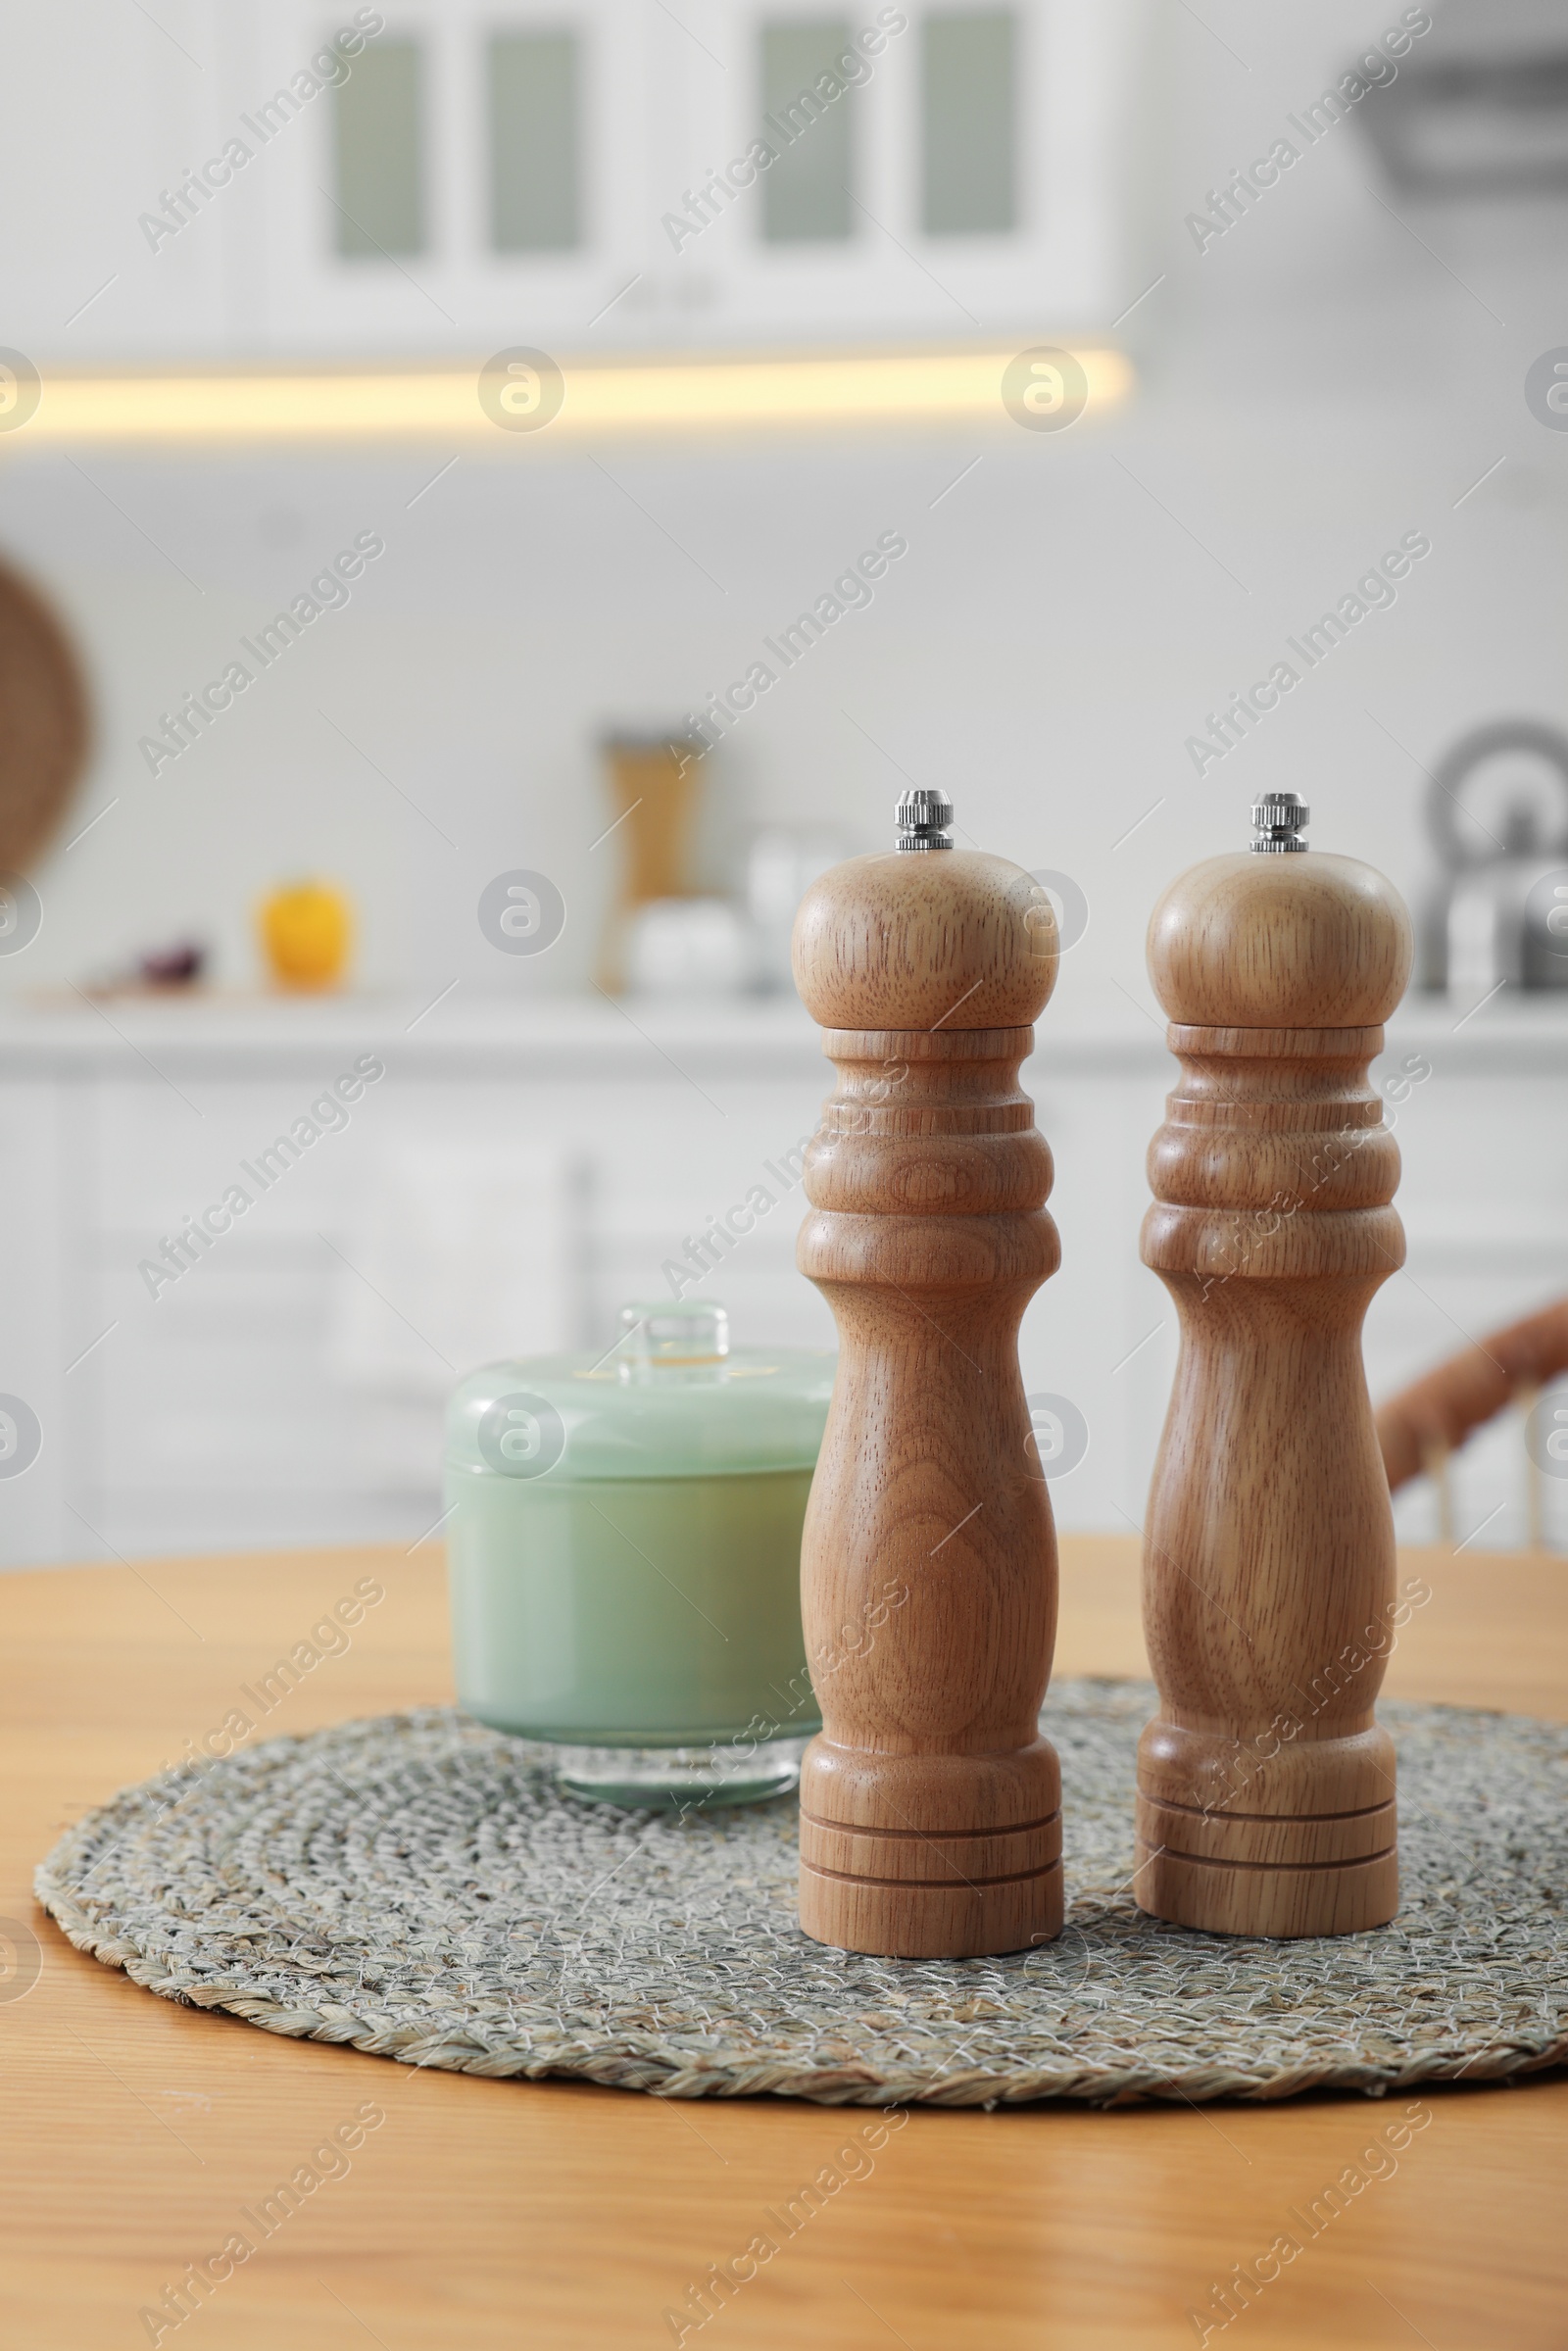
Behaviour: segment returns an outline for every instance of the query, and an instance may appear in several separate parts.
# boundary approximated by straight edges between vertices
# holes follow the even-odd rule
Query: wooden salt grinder
[[[917,791],[901,803],[899,851],[857,858],[828,872],[804,899],[793,933],[794,977],[840,1075],[807,1157],[799,1264],[827,1297],[839,1326],[842,1353],[802,1545],[804,1630],[825,1727],[806,1752],[801,1779],[800,1924],[816,1940],[857,1951],[911,1957],[958,1957],[1015,1950],[1058,1934],[1062,1915],[1058,1763],[1037,1727],[1055,1637],[1056,1564],[1053,1524],[1017,1361],[1017,1330],[1026,1301],[1060,1261],[1055,1227],[1045,1209],[1053,1164],[1017,1077],[1056,975],[1056,927],[1048,895],[1012,862],[951,847],[952,808],[938,794]]]
[[[1306,810],[1293,794],[1272,794],[1253,807],[1254,853],[1214,857],[1180,877],[1153,910],[1149,964],[1183,1072],[1149,1156],[1153,1204],[1143,1227],[1143,1256],[1174,1296],[1181,1327],[1180,1360],[1148,1507],[1143,1571],[1145,1631],[1161,1703],[1139,1747],[1135,1897],[1153,1916],[1210,1932],[1287,1937],[1359,1931],[1391,1920],[1398,1900],[1394,1747],[1373,1717],[1393,1624],[1395,1549],[1391,1505],[1361,1362],[1360,1325],[1376,1288],[1403,1262],[1403,1233],[1393,1206],[1399,1155],[1366,1073],[1410,972],[1411,922],[1394,887],[1364,863],[1305,851]]]

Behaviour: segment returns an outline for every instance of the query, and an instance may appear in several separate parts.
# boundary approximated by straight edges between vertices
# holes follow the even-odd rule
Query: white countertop
[[[0,1004],[0,1071],[36,1076],[136,1075],[138,1064],[231,1076],[374,1050],[427,1075],[478,1076],[499,1070],[651,1072],[662,1059],[760,1075],[820,1066],[820,1033],[791,998],[681,1001],[563,996],[501,997],[461,984],[439,999],[345,994],[311,998],[208,994],[6,1002]],[[1498,996],[1473,1010],[1441,997],[1412,996],[1389,1024],[1389,1053],[1424,1052],[1446,1071],[1568,1071],[1568,998]],[[1062,987],[1037,1027],[1036,1066],[1079,1072],[1141,1073],[1168,1067],[1162,1019],[1149,997],[1087,981]]]

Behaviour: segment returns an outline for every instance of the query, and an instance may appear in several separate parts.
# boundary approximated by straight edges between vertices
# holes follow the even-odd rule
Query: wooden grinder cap
[[[1157,997],[1171,1021],[1192,1026],[1282,1028],[1355,1028],[1382,1024],[1396,1008],[1408,982],[1413,949],[1410,919],[1401,898],[1385,876],[1359,860],[1318,852],[1293,856],[1305,847],[1295,828],[1307,814],[1293,795],[1278,794],[1256,805],[1261,811],[1278,811],[1293,827],[1276,854],[1240,853],[1210,858],[1180,876],[1155,906],[1148,935],[1148,962]],[[1268,848],[1270,828],[1261,824],[1259,848]]]
[[[806,1007],[823,1028],[860,1031],[1009,1028],[1030,1025],[1050,999],[1057,969],[1057,932],[1050,897],[1024,869],[1000,857],[931,844],[932,854],[911,854],[917,826],[906,824],[904,849],[853,858],[824,874],[808,893],[796,917],[791,954],[796,984]],[[901,806],[901,820],[917,800],[947,807],[933,795],[910,794]]]

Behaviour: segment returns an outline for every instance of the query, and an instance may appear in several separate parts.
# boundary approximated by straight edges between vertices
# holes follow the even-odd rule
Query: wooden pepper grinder
[[[1403,1231],[1391,1204],[1400,1163],[1366,1072],[1408,978],[1413,942],[1406,907],[1386,878],[1359,861],[1305,851],[1306,808],[1288,792],[1255,804],[1253,853],[1213,857],[1179,878],[1153,910],[1149,964],[1183,1072],[1152,1148],[1142,1254],[1176,1299],[1182,1346],[1145,1528],[1145,1632],[1161,1704],[1139,1744],[1136,1899],[1153,1916],[1211,1932],[1286,1937],[1358,1931],[1390,1921],[1398,1903],[1394,1745],[1373,1720],[1394,1609],[1395,1532],[1360,1354],[1361,1322],[1376,1288],[1403,1262]]]
[[[806,1752],[801,1779],[800,1924],[816,1940],[871,1954],[956,1957],[1009,1951],[1057,1935],[1062,1917],[1058,1760],[1037,1728],[1054,1647],[1056,1596],[1055,1540],[1017,1361],[1016,1335],[1026,1301],[1060,1261],[1055,1228],[1045,1208],[1053,1163],[1017,1076],[1054,980],[1058,947],[1051,901],[1025,870],[998,857],[953,850],[951,806],[937,793],[912,792],[900,804],[898,851],[856,858],[823,875],[801,905],[792,940],[795,981],[840,1075],[807,1157],[799,1265],[825,1294],[839,1325],[842,1355],[803,1538],[803,1614],[823,1729]]]

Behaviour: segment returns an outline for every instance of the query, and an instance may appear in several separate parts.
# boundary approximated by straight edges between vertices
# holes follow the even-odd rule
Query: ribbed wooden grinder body
[[[803,1540],[803,1618],[824,1728],[806,1752],[801,1781],[801,1925],[818,1941],[881,1955],[958,1957],[1022,1948],[1057,1934],[1061,1920],[1059,1770],[1037,1726],[1054,1641],[1055,1543],[1017,1361],[1017,1329],[1026,1302],[1059,1261],[1055,1228],[1045,1208],[1053,1168],[1017,1075],[1054,971],[1054,931],[1045,895],[1004,860],[959,854],[858,860],[818,883],[797,925],[797,975],[809,1009],[909,1007],[919,1025],[826,1029],[824,1047],[840,1073],[806,1163],[807,1216],[797,1261],[827,1297],[840,1330],[841,1359]],[[964,1026],[977,1003],[1005,1025]]]
[[[1175,1298],[1181,1350],[1145,1528],[1145,1634],[1161,1702],[1139,1746],[1136,1898],[1152,1914],[1210,1932],[1291,1936],[1358,1931],[1392,1919],[1398,1892],[1394,1746],[1373,1716],[1393,1629],[1395,1547],[1391,1508],[1361,1360],[1361,1323],[1374,1293],[1404,1258],[1394,1199],[1399,1155],[1366,1073],[1408,971],[1409,924],[1397,896],[1370,868],[1312,853],[1281,858],[1222,857],[1182,878],[1155,912],[1150,959],[1182,1073],[1152,1150],[1143,1254]]]

